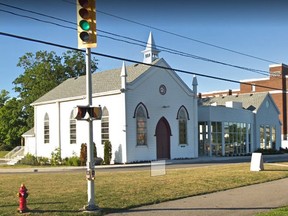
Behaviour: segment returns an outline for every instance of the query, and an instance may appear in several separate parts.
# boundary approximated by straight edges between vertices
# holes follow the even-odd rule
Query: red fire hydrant
[[[28,210],[27,206],[27,202],[26,200],[28,196],[28,191],[24,184],[21,184],[18,195],[19,199],[19,206],[18,211],[21,213],[23,213],[27,211]]]

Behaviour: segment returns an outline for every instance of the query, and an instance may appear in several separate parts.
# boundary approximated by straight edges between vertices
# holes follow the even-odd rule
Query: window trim
[[[110,141],[110,136],[109,121],[109,109],[108,111],[107,107],[104,107],[102,112],[101,127],[101,142],[103,145],[105,141]],[[107,133],[103,133],[103,129],[107,129],[108,131]],[[107,123],[109,124],[105,127],[103,127],[103,123]],[[105,135],[103,134],[108,135],[105,139],[103,139],[103,135]],[[105,115],[106,113],[107,111],[107,115]],[[102,121],[105,120],[107,121]]]
[[[188,124],[187,124],[189,119],[189,115],[186,108],[182,105],[178,110],[177,114],[178,126],[178,133],[179,137],[178,141],[179,145],[188,145]],[[184,125],[184,137],[182,137],[180,129],[182,129],[183,123]],[[183,119],[180,115],[183,113],[185,117]],[[184,138],[184,143],[182,143],[182,138]]]
[[[69,121],[69,132],[70,138],[69,136],[70,142],[69,140],[70,144],[77,144],[77,121],[74,117],[73,115],[73,111],[72,109]],[[76,137],[72,139],[73,134],[75,136]],[[70,127],[73,126],[74,126],[75,124],[75,128]],[[73,130],[73,133],[72,132]],[[72,142],[73,141],[75,142]]]
[[[43,126],[44,131],[42,132],[44,132],[43,136],[44,140],[44,144],[50,144],[50,121],[48,113],[46,112],[44,116],[44,128]]]
[[[147,116],[148,114],[147,109],[143,103],[139,103],[136,108],[134,114],[136,121],[136,146],[148,146],[147,133],[147,121],[148,117]],[[141,108],[143,113],[143,116],[137,116],[140,114],[138,113]],[[139,138],[140,135],[144,137],[140,139],[144,141],[145,142],[141,143],[138,141],[140,140]],[[140,127],[139,126],[139,125],[144,125]]]

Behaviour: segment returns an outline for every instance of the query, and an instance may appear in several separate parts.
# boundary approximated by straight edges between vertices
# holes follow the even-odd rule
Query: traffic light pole
[[[98,206],[95,203],[95,190],[94,183],[95,173],[94,160],[93,131],[93,122],[91,118],[87,120],[89,125],[88,130],[88,136],[89,138],[87,146],[87,165],[86,163],[87,168],[86,175],[88,186],[87,195],[88,193],[88,205],[83,208],[88,211],[93,211],[98,210]],[[86,94],[87,106],[92,106],[92,84],[91,65],[91,50],[90,48],[86,48]]]

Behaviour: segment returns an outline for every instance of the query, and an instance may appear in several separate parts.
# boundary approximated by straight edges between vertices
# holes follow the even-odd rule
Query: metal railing
[[[25,150],[24,146],[18,146],[16,147],[11,151],[9,153],[5,155],[5,159],[9,160],[14,158],[18,156],[24,156],[24,148]]]

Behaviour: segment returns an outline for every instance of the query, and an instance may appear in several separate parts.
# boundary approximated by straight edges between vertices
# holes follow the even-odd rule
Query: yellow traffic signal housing
[[[77,27],[78,47],[79,49],[84,48],[93,48],[97,46],[96,27],[96,0],[76,0],[77,8]]]

